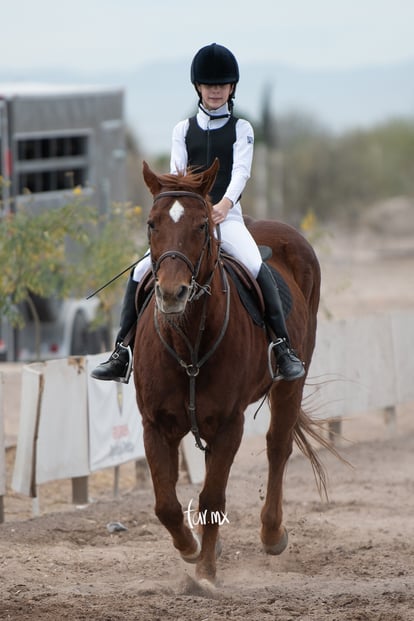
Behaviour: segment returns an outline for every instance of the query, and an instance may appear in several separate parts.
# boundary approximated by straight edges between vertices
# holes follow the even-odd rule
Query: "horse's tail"
[[[323,436],[323,431],[326,426],[326,421],[317,420],[308,415],[302,408],[294,429],[294,440],[302,453],[309,459],[312,467],[316,483],[320,496],[328,500],[328,482],[326,469],[321,460],[317,452],[311,443],[310,439],[312,439],[322,446],[327,449],[339,459],[348,465],[350,464],[340,455],[331,442]]]

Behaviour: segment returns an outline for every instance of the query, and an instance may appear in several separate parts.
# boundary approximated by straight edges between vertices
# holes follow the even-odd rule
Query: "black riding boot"
[[[116,340],[116,345],[114,350],[108,360],[100,364],[91,372],[91,376],[96,379],[103,380],[111,380],[124,383],[128,383],[131,374],[132,366],[132,352],[133,348],[132,344],[125,346],[122,342],[136,321],[137,317],[135,302],[135,297],[138,283],[130,277],[128,281],[121,311],[120,328]]]
[[[264,263],[262,263],[257,278],[264,299],[265,309],[265,318],[268,325],[276,337],[276,341],[272,342],[269,347],[269,360],[272,349],[274,353],[279,371],[278,379],[293,380],[298,379],[303,376],[305,372],[303,364],[290,347],[288,334],[287,330],[281,301],[278,288],[269,267]]]

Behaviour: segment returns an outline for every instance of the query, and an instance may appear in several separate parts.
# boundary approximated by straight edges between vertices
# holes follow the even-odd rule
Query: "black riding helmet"
[[[191,81],[195,87],[199,96],[200,94],[197,88],[197,84],[235,84],[230,99],[234,98],[235,90],[235,86],[239,80],[239,69],[237,61],[235,57],[231,51],[225,47],[215,43],[213,43],[200,49],[194,57],[191,66]]]

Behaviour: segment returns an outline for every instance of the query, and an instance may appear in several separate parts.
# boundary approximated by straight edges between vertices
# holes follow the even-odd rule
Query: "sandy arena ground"
[[[167,533],[154,517],[152,488],[145,476],[137,487],[132,463],[121,467],[120,497],[112,498],[112,472],[108,471],[91,476],[89,490],[94,501],[82,509],[70,505],[71,490],[69,481],[43,485],[40,490],[40,517],[31,518],[31,500],[9,493],[4,500],[6,522],[0,526],[0,619],[55,621],[59,619],[109,621],[153,621],[157,620],[208,621],[227,619],[257,621],[414,621],[414,403],[398,408],[396,427],[386,426],[380,412],[345,421],[339,446],[342,454],[352,465],[351,469],[323,449],[320,453],[329,474],[330,503],[320,500],[308,461],[296,452],[290,460],[285,483],[285,522],[290,536],[289,548],[279,557],[269,557],[261,551],[259,536],[259,514],[266,482],[266,461],[263,438],[245,439],[237,456],[228,487],[227,511],[230,523],[222,526],[223,553],[218,565],[218,586],[215,598],[200,591],[193,578],[193,569],[178,558]],[[414,307],[413,275],[414,271],[413,238],[387,239],[355,236],[351,239],[330,238],[319,248],[324,277],[322,313],[340,317]],[[178,493],[184,506],[197,497],[201,487],[189,484],[183,474]],[[105,525],[118,520],[129,530],[111,535]],[[9,480],[11,476],[13,450],[8,450]],[[369,364],[369,351],[360,362]]]

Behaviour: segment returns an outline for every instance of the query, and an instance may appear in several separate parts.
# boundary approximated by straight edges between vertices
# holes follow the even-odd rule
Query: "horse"
[[[280,554],[288,545],[288,536],[282,520],[282,491],[284,471],[295,440],[310,460],[320,482],[325,486],[323,466],[306,436],[317,434],[301,405],[305,377],[294,381],[274,381],[269,369],[269,336],[265,326],[254,323],[241,302],[236,288],[224,269],[219,236],[212,221],[209,194],[218,170],[218,160],[203,172],[192,171],[176,175],[154,173],[144,160],[143,177],[153,199],[147,226],[152,265],[153,295],[148,295],[139,315],[134,345],[133,363],[137,402],[142,417],[144,445],[155,494],[155,514],[171,535],[173,544],[185,561],[196,564],[196,579],[214,587],[220,550],[219,521],[210,517],[226,515],[226,490],[231,466],[242,439],[245,411],[248,405],[268,394],[272,418],[266,436],[268,464],[268,478],[266,496],[261,512],[260,538],[265,552],[274,555]],[[292,345],[308,370],[314,350],[321,279],[319,263],[310,244],[296,229],[279,221],[250,221],[249,228],[258,245],[270,247],[272,255],[268,263],[279,271],[289,289],[293,301],[287,323]],[[198,500],[199,515],[207,516],[197,533],[185,523],[183,510],[176,493],[179,470],[179,448],[181,439],[191,431],[198,446],[205,451],[205,478]]]

